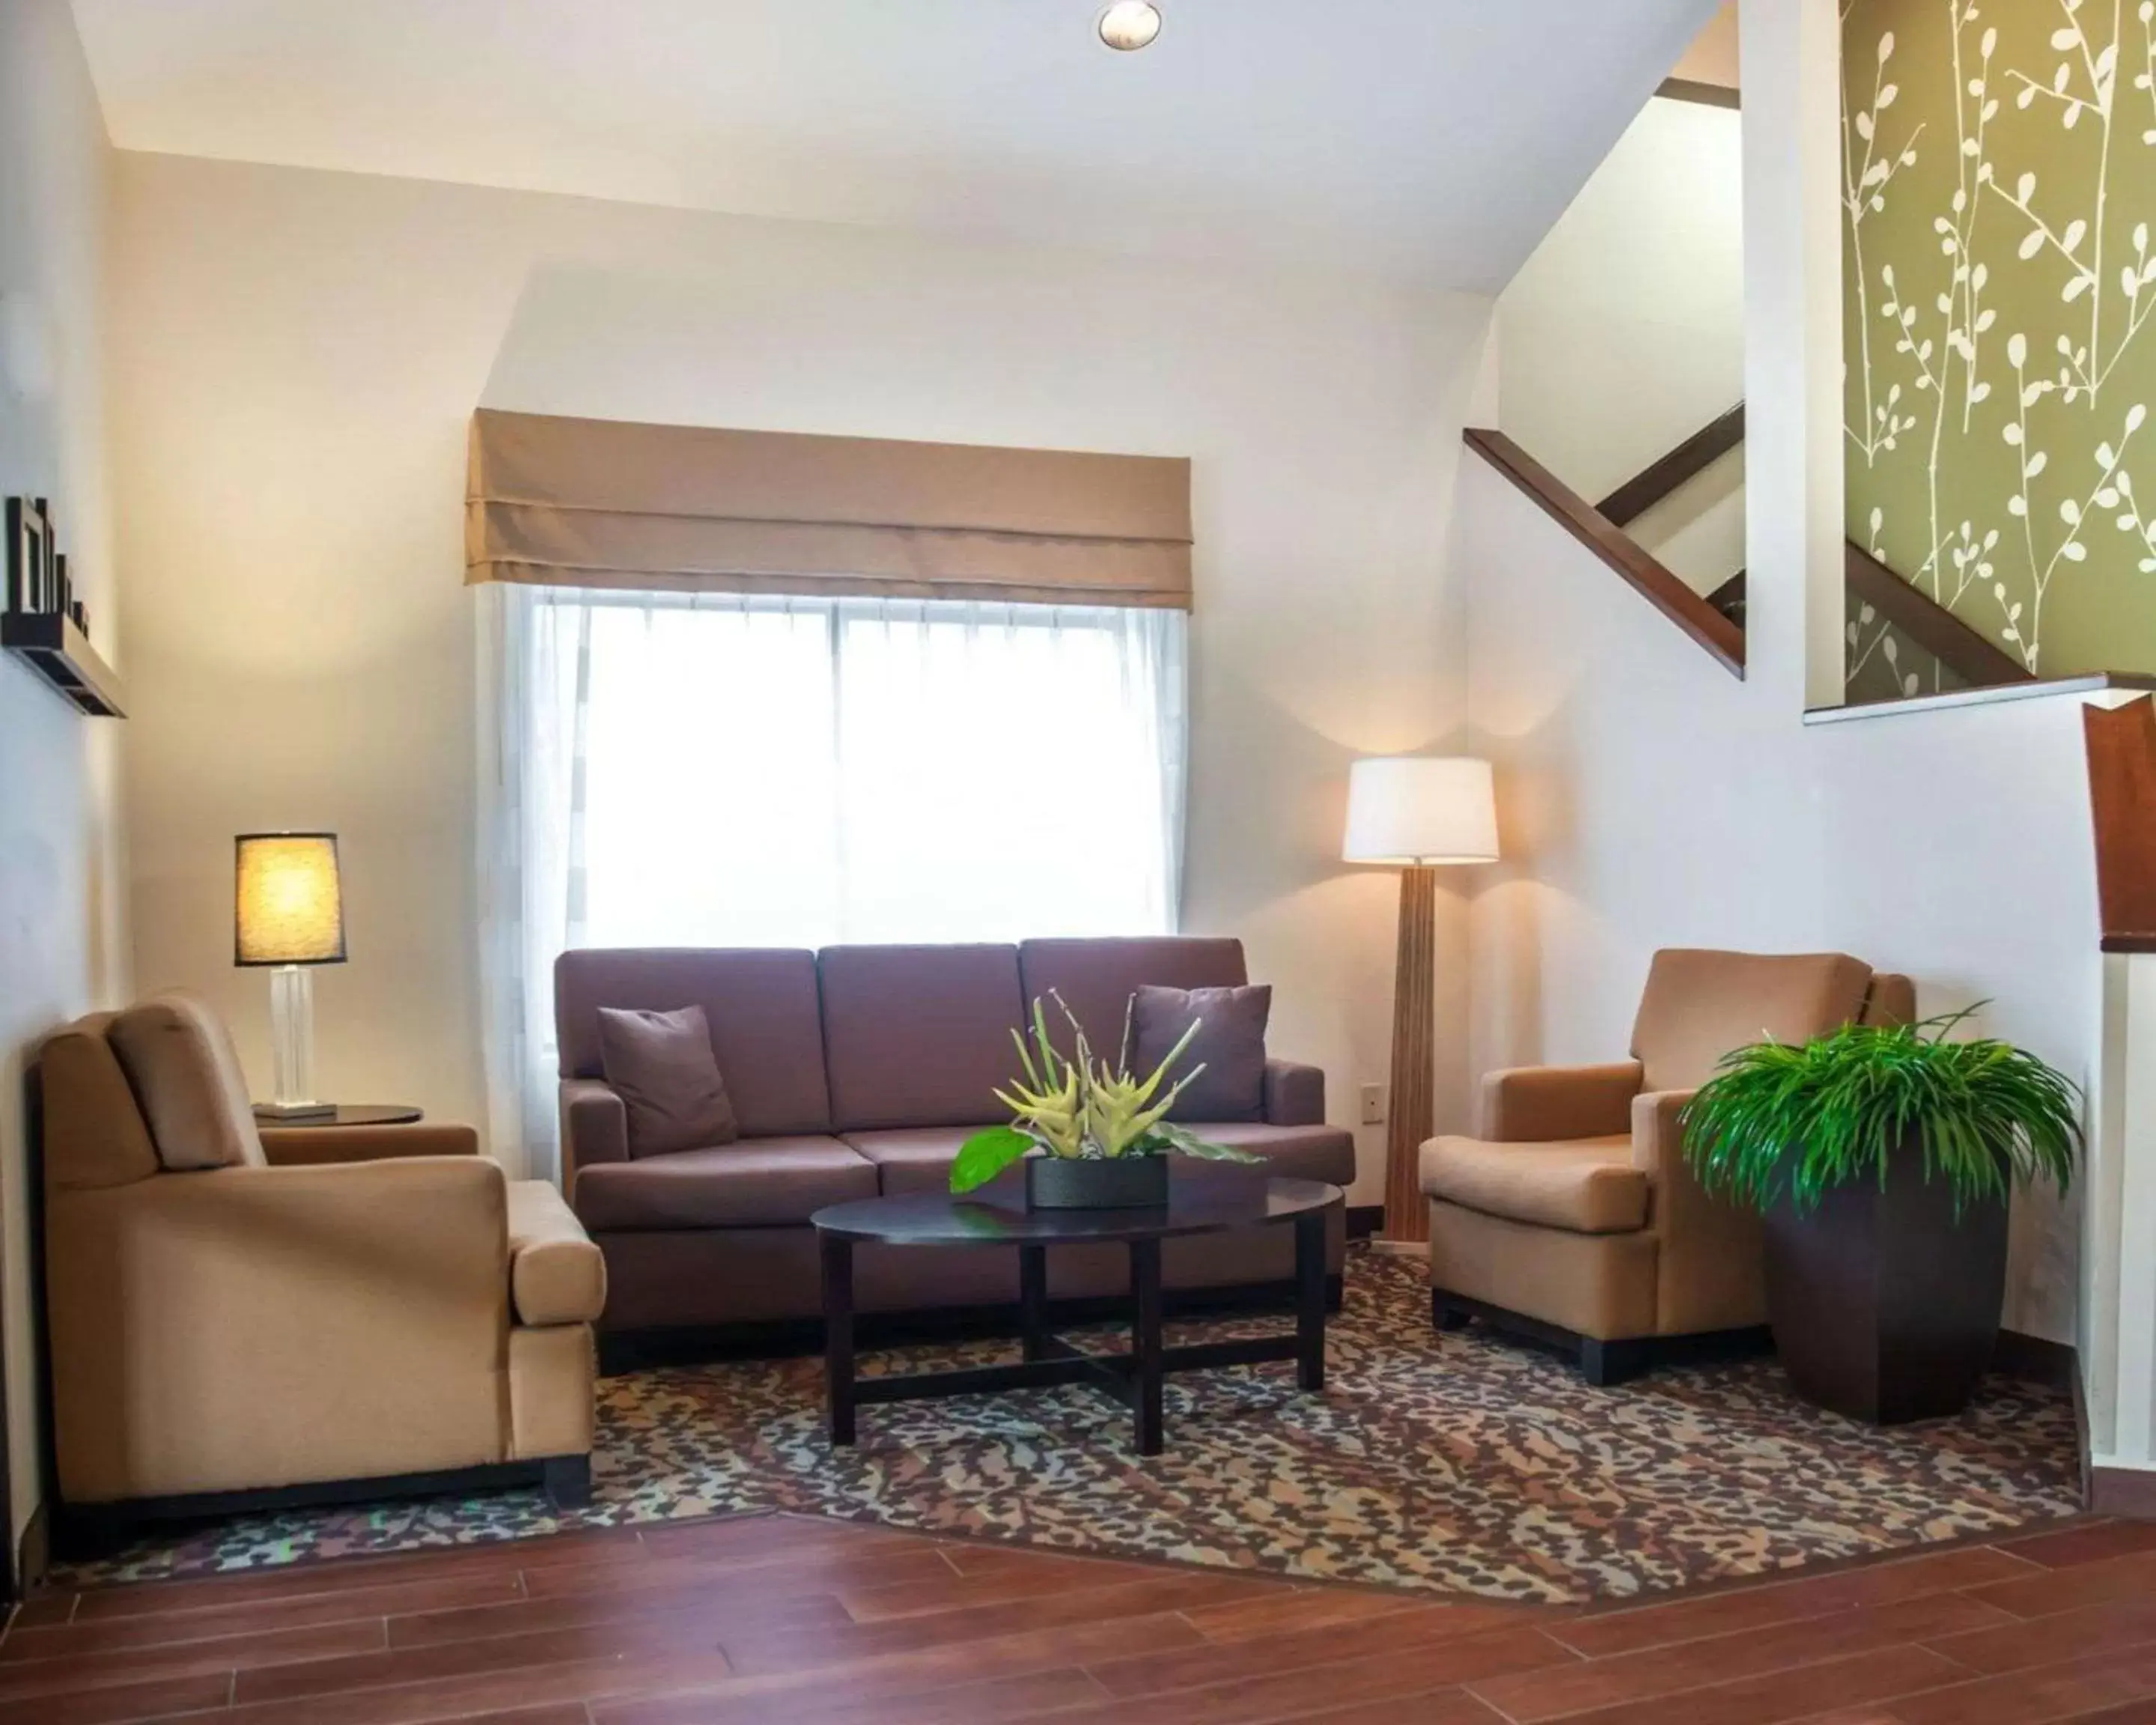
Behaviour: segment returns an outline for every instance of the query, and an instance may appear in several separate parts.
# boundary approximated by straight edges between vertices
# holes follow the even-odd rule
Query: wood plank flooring
[[[2156,1725],[2156,1525],[2084,1518],[2043,1533],[1614,1609],[1556,1609],[1301,1584],[1233,1573],[1081,1558],[807,1518],[768,1516],[707,1521],[40,1597],[18,1611],[0,1639],[0,1725],[105,1725],[170,1720],[317,1725]]]

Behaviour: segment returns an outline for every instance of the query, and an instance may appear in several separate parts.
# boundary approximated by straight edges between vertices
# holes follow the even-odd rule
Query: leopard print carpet
[[[820,1361],[803,1358],[635,1372],[602,1382],[593,1506],[557,1516],[536,1491],[244,1517],[158,1539],[64,1578],[74,1585],[239,1570],[346,1553],[398,1552],[741,1511],[781,1509],[1086,1552],[1548,1603],[1620,1597],[2010,1529],[2076,1511],[2077,1453],[2071,1403],[2063,1392],[1995,1378],[1958,1420],[1876,1430],[1798,1403],[1772,1359],[1661,1371],[1611,1390],[1589,1388],[1566,1362],[1475,1328],[1435,1335],[1419,1264],[1358,1251],[1351,1256],[1345,1306],[1328,1332],[1328,1389],[1305,1397],[1286,1364],[1190,1373],[1168,1380],[1167,1454],[1138,1459],[1123,1409],[1085,1387],[865,1407],[856,1449],[834,1452],[820,1432]],[[912,1370],[1012,1357],[1006,1344],[986,1342],[868,1354],[863,1371]],[[1277,1320],[1254,1317],[1181,1325],[1173,1341],[1254,1333]]]

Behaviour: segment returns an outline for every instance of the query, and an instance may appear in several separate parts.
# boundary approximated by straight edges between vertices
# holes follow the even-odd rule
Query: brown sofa
[[[1437,1137],[1422,1147],[1419,1183],[1429,1201],[1433,1318],[1443,1328],[1481,1317],[1577,1348],[1584,1376],[1598,1385],[1618,1381],[1647,1365],[1668,1339],[1751,1330],[1767,1322],[1759,1219],[1707,1196],[1681,1156],[1677,1112],[1728,1050],[1763,1039],[1799,1042],[1856,1021],[1899,1024],[1913,1018],[1913,984],[1841,954],[1764,955],[1672,948],[1655,956],[1625,1060],[1604,1065],[1496,1070],[1484,1079],[1477,1137]]]
[[[562,954],[555,970],[565,1178],[577,1213],[607,1258],[610,1291],[602,1327],[607,1333],[723,1330],[819,1316],[819,1261],[809,1215],[823,1205],[884,1194],[946,1189],[951,1162],[968,1134],[998,1119],[991,1090],[1009,1082],[1016,1064],[1010,1036],[1032,999],[1060,993],[1103,1053],[1117,1046],[1128,998],[1141,983],[1187,988],[1240,985],[1247,980],[1240,942],[1225,939],[1041,940],[1012,945],[847,946],[808,950],[583,949]],[[604,1007],[673,1010],[701,1005],[743,1136],[726,1146],[630,1158],[624,1104],[603,1080],[598,1013]],[[1194,1124],[1209,1137],[1262,1153],[1263,1170],[1212,1166],[1178,1177],[1245,1178],[1267,1172],[1347,1184],[1355,1175],[1353,1135],[1325,1123],[1322,1072],[1276,1059],[1266,1066],[1261,1118]],[[856,1305],[865,1313],[1007,1306],[1017,1301],[1017,1255],[1004,1250],[866,1248],[856,1255]],[[1292,1274],[1292,1241],[1284,1230],[1169,1242],[1163,1260],[1168,1286],[1186,1290],[1288,1282]],[[1050,1255],[1051,1299],[1111,1296],[1127,1289],[1126,1255],[1108,1247],[1065,1249]],[[1337,1275],[1343,1245],[1337,1211],[1331,1254]]]
[[[560,1502],[588,1497],[593,1415],[593,1322],[604,1301],[604,1264],[551,1185],[508,1181],[465,1126],[257,1129],[225,1028],[199,1001],[170,994],[71,1024],[44,1043],[35,1065],[43,1175],[43,1256],[54,1457],[63,1513],[83,1539],[114,1523],[275,1502],[382,1495],[403,1487],[544,1482]]]

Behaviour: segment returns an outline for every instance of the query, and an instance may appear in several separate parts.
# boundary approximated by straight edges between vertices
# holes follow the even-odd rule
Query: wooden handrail
[[[1743,441],[1745,434],[1745,406],[1740,402],[1599,501],[1594,507],[1608,520],[1621,527],[1629,524]]]
[[[2115,708],[2085,705],[2084,727],[2098,891],[2102,950],[2107,952],[2156,952],[2156,703],[2147,695]]]
[[[1745,645],[1743,632],[1588,502],[1532,458],[1512,439],[1495,429],[1470,428],[1464,432],[1466,443],[1734,675],[1744,675]]]
[[[1852,542],[1845,543],[1845,577],[1849,593],[1870,607],[1970,685],[1981,687],[2034,680],[2033,672]]]

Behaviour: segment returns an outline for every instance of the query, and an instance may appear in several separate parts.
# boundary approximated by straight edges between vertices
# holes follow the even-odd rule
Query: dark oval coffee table
[[[1302,1390],[1323,1389],[1327,1213],[1345,1202],[1340,1188],[1318,1182],[1214,1173],[1176,1180],[1166,1206],[1125,1210],[1028,1210],[1016,1194],[967,1198],[932,1192],[858,1200],[825,1208],[811,1216],[821,1249],[829,1431],[834,1445],[854,1443],[857,1404],[1084,1383],[1105,1389],[1133,1410],[1138,1453],[1157,1455],[1163,1448],[1163,1383],[1168,1372],[1294,1359]],[[1017,1363],[923,1373],[856,1378],[855,1354],[852,1251],[863,1241],[899,1246],[1009,1245],[1019,1252],[1022,1359]],[[1168,1348],[1163,1345],[1162,1242],[1168,1239],[1285,1224],[1296,1232],[1296,1327],[1290,1334]],[[1050,1332],[1045,1254],[1056,1245],[1122,1243],[1128,1248],[1133,1306],[1132,1349],[1125,1353],[1091,1354]]]

